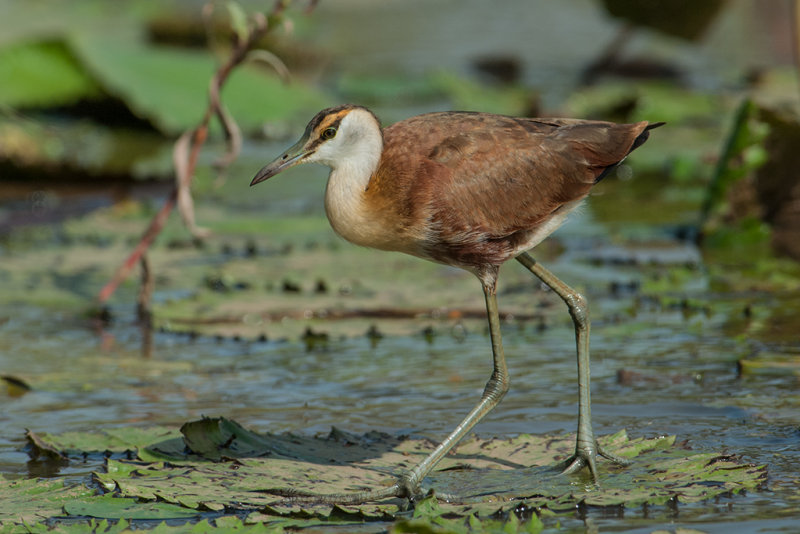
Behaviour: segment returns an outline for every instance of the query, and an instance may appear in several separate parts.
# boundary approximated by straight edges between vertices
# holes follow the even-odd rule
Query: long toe
[[[594,447],[577,447],[574,454],[560,465],[562,474],[567,475],[575,474],[584,468],[588,467],[593,480],[597,484],[599,480],[596,462],[596,458],[599,456],[608,460],[617,465],[626,466],[631,464],[630,460],[620,457],[603,449],[596,441]]]
[[[422,488],[420,483],[410,471],[401,475],[396,485],[398,488],[397,497],[404,498],[412,503],[422,499],[426,495]]]
[[[354,505],[380,501],[393,498],[400,498],[407,502],[414,500],[406,496],[407,489],[399,482],[389,487],[352,493],[317,493],[287,488],[273,488],[256,491],[285,498],[288,502],[299,503]]]
[[[631,460],[623,458],[605,450],[597,443],[597,454],[602,457],[608,460],[617,465],[624,466],[628,466],[632,464]]]
[[[562,472],[563,475],[569,475],[577,473],[585,467],[588,467],[594,483],[598,483],[599,479],[596,465],[595,454],[580,450],[576,450],[576,453],[561,464]]]

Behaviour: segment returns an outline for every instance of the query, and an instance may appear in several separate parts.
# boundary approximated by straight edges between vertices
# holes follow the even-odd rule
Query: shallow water
[[[54,433],[124,426],[177,425],[203,416],[226,416],[258,431],[327,432],[333,425],[352,432],[375,430],[442,438],[479,397],[490,371],[489,341],[482,321],[424,318],[401,321],[369,318],[356,321],[286,320],[267,324],[269,340],[157,331],[148,357],[143,356],[141,332],[132,315],[136,284],[125,285],[112,303],[114,323],[101,327],[85,318],[84,309],[130,245],[101,234],[99,239],[85,230],[56,227],[54,237],[21,238],[0,248],[2,276],[16,264],[32,288],[47,280],[70,293],[53,304],[26,302],[15,274],[1,280],[16,298],[0,303],[0,374],[23,378],[33,389],[19,397],[0,394],[0,474],[9,477],[66,477],[80,482],[101,465],[91,462],[61,466],[30,460],[24,449],[25,430]],[[623,186],[609,179],[602,187],[605,217],[594,218],[591,206],[556,235],[561,250],[543,252],[557,274],[588,293],[592,308],[593,414],[596,431],[602,435],[625,428],[632,437],[672,434],[697,451],[726,451],[748,462],[768,465],[769,479],[759,491],[696,504],[629,510],[581,510],[561,522],[564,531],[592,529],[646,533],[658,528],[692,527],[708,532],[792,532],[800,513],[800,398],[797,372],[775,370],[740,376],[737,361],[764,353],[800,353],[797,292],[720,288],[694,245],[674,239],[673,226],[694,222],[693,206],[640,206],[660,222],[639,226],[607,214],[637,209],[637,205],[615,206],[613,192]],[[257,243],[270,252],[239,269],[263,286],[296,271],[305,291],[295,296],[262,291],[264,309],[278,304],[307,312],[317,301],[426,307],[429,296],[446,300],[454,296],[409,287],[419,271],[439,286],[463,284],[460,275],[381,258],[349,277],[345,257],[367,258],[365,252],[347,249],[319,226],[323,170],[269,184],[269,193],[247,194],[239,183],[206,194],[207,205],[223,200],[222,216],[212,211],[198,218],[222,234],[205,250],[188,253],[160,251],[154,263],[168,280],[160,280],[154,299],[162,311],[198,292],[195,278],[180,276],[192,268],[208,273],[230,267],[235,260],[219,251],[222,245],[271,234],[281,238]],[[475,57],[487,52],[521,57],[524,82],[542,91],[545,106],[555,110],[572,87],[578,71],[614,33],[615,22],[580,22],[580,38],[568,39],[569,46],[551,47],[557,18],[579,19],[577,12],[598,9],[590,2],[565,3],[562,12],[529,10],[525,0],[500,13],[487,2],[470,2],[465,11],[485,13],[469,25],[441,23],[457,9],[451,1],[434,10],[426,4],[425,18],[409,9],[380,8],[358,33],[342,21],[365,17],[363,2],[349,2],[337,11],[333,2],[319,3],[320,24],[309,33],[342,55],[337,64],[343,71],[424,73],[444,68],[467,74]],[[500,305],[516,312],[537,312],[543,319],[509,320],[503,330],[512,388],[500,406],[474,430],[483,436],[575,432],[577,389],[571,324],[563,307],[529,281],[518,266],[507,266],[502,275]],[[644,35],[636,38],[633,48],[646,54],[671,50],[697,87],[720,87],[747,62],[764,63],[766,44],[738,38],[742,18],[727,14],[697,48]],[[315,277],[300,269],[308,258],[326,258],[327,246],[332,251],[324,270],[331,287],[348,287],[352,297],[310,295]],[[229,174],[245,177],[284,145],[245,146],[244,163]],[[96,267],[71,259],[61,233],[83,237],[81,255],[114,258]],[[275,217],[311,214],[307,227],[255,225],[267,213]],[[481,310],[482,298],[472,279],[453,307]],[[331,333],[328,342],[312,348],[297,335],[307,325]],[[414,38],[401,43],[387,28],[416,28]],[[253,225],[232,239],[224,231],[247,218]],[[385,293],[386,282],[409,268],[396,293]],[[371,323],[387,334],[377,341],[362,334]],[[139,235],[145,217],[133,221],[125,238]],[[112,201],[91,199],[83,214]],[[243,300],[242,293],[222,295],[221,302]],[[386,121],[408,113],[392,106]],[[274,254],[289,242],[296,246],[291,254]],[[672,289],[652,289],[665,279]],[[49,248],[48,256],[37,255],[37,247]],[[98,227],[92,218],[77,225]],[[752,8],[733,2],[739,13]],[[388,264],[399,274],[384,274]],[[430,326],[437,335],[422,334]],[[10,207],[25,212],[29,205]]]
[[[137,283],[125,284],[111,302],[112,322],[104,325],[87,318],[85,310],[143,223],[111,228],[108,237],[96,229],[118,219],[101,211],[51,230],[20,230],[4,242],[2,273],[13,301],[0,304],[0,373],[25,380],[33,389],[20,396],[0,395],[0,473],[8,477],[62,477],[81,482],[102,465],[96,460],[62,466],[28,459],[24,430],[58,433],[124,426],[179,425],[202,416],[225,416],[257,431],[327,433],[332,425],[354,433],[376,430],[442,439],[478,399],[492,368],[479,288],[472,276],[403,256],[349,247],[333,236],[311,200],[302,203],[302,216],[283,213],[264,223],[269,232],[250,235],[252,221],[264,217],[262,205],[252,199],[217,216],[218,204],[198,202],[202,219],[220,225],[205,249],[175,248],[162,241],[150,258],[158,277],[153,303],[158,330],[147,353],[132,311]],[[633,438],[675,434],[678,442],[697,451],[735,454],[745,462],[768,465],[768,481],[759,491],[696,504],[619,510],[580,510],[560,524],[571,531],[594,525],[609,531],[638,531],[684,526],[720,533],[735,524],[752,531],[773,532],[791,528],[800,511],[800,409],[797,372],[768,365],[759,372],[740,374],[738,361],[765,357],[768,362],[800,353],[797,291],[734,287],[721,282],[726,274],[705,261],[693,244],[671,237],[679,219],[625,229],[633,238],[620,234],[616,220],[596,220],[594,211],[630,184],[611,179],[600,186],[603,193],[569,221],[538,254],[554,272],[587,294],[592,312],[593,420],[599,435],[625,428]],[[502,327],[512,386],[502,404],[474,429],[481,436],[512,436],[519,433],[562,434],[576,431],[577,391],[573,333],[568,313],[554,295],[541,289],[520,266],[504,265],[499,290],[500,310],[512,312]],[[377,316],[327,320],[310,313],[322,309],[426,309],[430,302],[448,306],[440,313],[391,320]],[[271,183],[267,203],[309,195],[295,180]],[[175,318],[223,316],[244,309],[237,321],[181,329]],[[207,287],[210,272],[231,284],[247,280],[248,289],[220,292]],[[241,246],[253,238],[260,252],[253,257],[227,250],[225,245]],[[246,323],[275,308],[292,312],[282,319],[258,320],[248,331]],[[328,334],[327,341],[313,344],[303,340],[305,327]],[[300,292],[280,291],[280,281],[287,277],[300,285]],[[321,273],[332,290],[320,295],[312,289]],[[452,315],[447,310],[477,310],[477,317]],[[383,337],[364,335],[372,325]],[[269,336],[259,342],[261,327]]]
[[[419,330],[432,325],[438,335],[386,336],[376,341],[363,337],[332,337],[324,348],[310,349],[298,339],[263,342],[157,333],[149,359],[142,356],[140,331],[122,311],[113,325],[102,329],[68,311],[18,306],[0,308],[0,364],[3,374],[23,377],[34,389],[20,397],[3,397],[0,472],[7,476],[64,476],[78,480],[101,466],[91,463],[60,468],[29,460],[24,450],[24,431],[57,432],[137,425],[176,425],[203,416],[226,416],[259,431],[327,432],[333,425],[356,433],[374,430],[441,438],[478,398],[490,370],[489,341],[480,321],[454,329],[452,322],[419,320]],[[798,511],[797,481],[800,470],[797,375],[786,373],[739,376],[736,360],[750,355],[764,341],[736,338],[729,331],[730,311],[691,312],[634,305],[634,297],[620,299],[591,292],[595,320],[593,328],[593,416],[597,432],[604,435],[625,427],[632,437],[674,434],[694,450],[732,452],[748,462],[769,465],[769,480],[761,491],[698,504],[625,511],[622,517],[602,510],[588,511],[588,521],[608,530],[652,529],[661,526],[688,525],[717,533],[744,519],[751,530],[772,531],[788,528]],[[501,405],[475,429],[478,434],[506,436],[522,433],[569,433],[576,425],[576,384],[571,326],[563,310],[550,310],[545,328],[532,321],[507,321],[503,333],[513,385]],[[578,513],[568,528],[583,528]]]
[[[155,321],[166,329],[153,334],[150,352],[143,351],[143,335],[133,316],[136,282],[123,286],[110,305],[114,321],[106,325],[86,318],[85,307],[127,249],[129,240],[95,235],[96,230],[114,219],[101,211],[51,232],[35,229],[7,238],[3,251],[5,280],[28,287],[14,292],[14,302],[0,305],[0,373],[24,379],[33,389],[19,397],[1,396],[0,473],[9,477],[65,477],[78,482],[102,466],[95,460],[63,466],[30,460],[24,449],[24,430],[56,433],[124,426],[179,425],[202,416],[225,416],[257,431],[327,433],[332,425],[356,433],[376,430],[441,439],[477,401],[491,369],[489,339],[481,316],[422,315],[418,318],[303,319],[304,314],[318,309],[425,309],[429,302],[450,303],[449,309],[481,310],[482,297],[471,276],[402,256],[347,247],[332,234],[316,211],[283,225],[279,217],[266,223],[275,239],[256,243],[262,252],[251,258],[225,250],[222,244],[246,243],[241,234],[225,234],[233,219],[250,229],[250,219],[263,217],[262,207],[253,201],[219,217],[219,234],[203,250],[156,246],[151,260],[159,276],[154,297]],[[631,531],[688,526],[718,533],[744,521],[748,530],[770,532],[788,529],[799,513],[800,417],[797,373],[778,369],[740,375],[738,360],[766,355],[797,355],[797,292],[720,288],[719,275],[691,243],[675,239],[669,230],[684,219],[626,229],[634,239],[618,234],[615,221],[597,221],[592,210],[631,184],[611,180],[601,186],[603,192],[554,236],[557,252],[545,245],[539,255],[555,273],[587,293],[592,311],[593,418],[596,431],[603,435],[625,428],[632,437],[672,435],[696,451],[733,453],[746,462],[768,465],[768,480],[762,490],[703,503],[621,510],[582,510],[560,523],[569,530],[594,525],[605,530]],[[502,327],[512,386],[501,405],[474,429],[481,436],[575,432],[577,390],[573,334],[568,314],[556,297],[537,286],[520,266],[507,264],[501,272],[500,309],[513,312]],[[227,313],[242,308],[244,323],[258,310],[296,309],[292,317],[264,322],[268,340],[258,341],[258,328],[234,334],[241,323],[223,323],[210,330],[181,330],[173,317],[218,316],[217,307]],[[206,288],[208,273],[259,284],[240,291],[217,292]],[[308,195],[290,180],[271,184],[269,203]],[[311,289],[320,271],[331,288],[348,286],[346,292],[317,294]],[[310,345],[301,334],[306,327],[328,334],[327,341]],[[300,293],[280,292],[278,282],[287,276],[300,285]],[[202,219],[215,222],[214,214],[200,202]],[[378,338],[364,335],[370,325],[384,334]],[[284,240],[306,243],[286,250]]]

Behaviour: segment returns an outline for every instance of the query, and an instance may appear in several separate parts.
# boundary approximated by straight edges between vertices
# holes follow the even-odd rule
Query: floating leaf
[[[119,451],[137,448],[140,459],[108,458],[105,471],[93,474],[96,486],[114,494],[99,497],[83,486],[68,487],[59,482],[16,481],[0,487],[0,519],[35,521],[64,512],[73,516],[138,519],[197,518],[205,511],[238,510],[249,514],[248,521],[264,522],[273,527],[298,528],[313,525],[346,525],[372,521],[390,521],[402,518],[399,500],[343,506],[294,501],[275,494],[275,490],[329,493],[353,492],[393,483],[396,474],[433,450],[429,440],[401,439],[378,432],[356,435],[335,429],[323,437],[256,433],[224,418],[207,418],[183,425],[183,440],[167,429],[118,429],[109,433],[70,433],[58,436],[29,434],[39,449],[80,456],[79,444],[85,444],[87,454],[102,448]],[[634,507],[671,501],[694,502],[759,486],[767,475],[764,467],[742,462],[734,456],[708,452],[691,452],[674,447],[674,436],[631,439],[622,431],[600,439],[604,447],[634,460],[631,466],[622,468],[600,461],[602,487],[592,484],[587,475],[567,477],[554,468],[574,450],[574,436],[523,436],[507,439],[468,438],[427,477],[424,485],[440,498],[420,501],[411,520],[398,522],[398,531],[458,532],[537,532],[542,528],[535,516],[519,521],[519,510],[545,510],[567,514],[577,505]]]
[[[493,514],[504,516],[500,518],[491,517],[482,519],[473,514],[466,517],[453,517],[452,513],[438,504],[435,496],[430,496],[418,503],[415,508],[413,518],[409,520],[401,520],[394,524],[392,529],[392,533],[470,534],[491,533],[495,532],[506,534],[526,533],[537,534],[543,530],[544,525],[531,508],[530,516],[520,519],[515,511],[505,514]]]
[[[171,504],[155,502],[140,502],[134,499],[116,497],[112,495],[103,495],[90,500],[77,500],[64,503],[64,510],[67,515],[114,519],[144,519],[148,520],[171,519],[190,518],[198,515],[194,511],[181,506]]]
[[[190,450],[166,462],[153,463],[125,460],[109,460],[107,473],[95,473],[96,480],[104,487],[116,487],[121,495],[149,500],[157,499],[193,508],[235,507],[261,510],[261,516],[329,519],[349,514],[361,519],[393,517],[400,510],[394,501],[343,507],[293,501],[275,495],[275,490],[326,493],[354,492],[393,483],[395,474],[431,451],[433,445],[428,440],[398,439],[378,432],[359,436],[335,430],[325,438],[254,433],[229,420],[219,418],[187,423],[183,428]],[[416,513],[427,516],[436,513],[465,518],[474,513],[485,518],[500,509],[507,511],[522,500],[530,506],[567,511],[580,503],[596,506],[639,506],[645,503],[662,504],[670,500],[691,502],[755,487],[764,480],[765,468],[745,463],[730,455],[689,452],[674,447],[674,436],[630,440],[624,431],[601,439],[601,443],[608,449],[634,459],[630,467],[620,468],[601,462],[603,485],[596,488],[587,478],[576,486],[576,477],[564,477],[554,468],[574,450],[574,436],[521,436],[507,440],[469,438],[442,461],[424,483],[445,501],[427,503],[431,510],[419,509]]]
[[[31,449],[31,454],[35,457],[40,455],[55,459],[81,458],[87,454],[129,453],[152,443],[166,441],[179,435],[175,430],[161,427],[149,428],[128,428],[108,429],[102,432],[89,433],[85,432],[69,432],[57,435],[27,431],[26,438]]]
[[[752,358],[742,359],[738,361],[739,369],[741,374],[769,374],[784,375],[788,373],[792,373],[796,375],[800,375],[800,354],[792,354],[773,352],[763,352]]]
[[[62,506],[66,503],[94,495],[95,491],[82,485],[68,484],[61,480],[44,480],[26,479],[11,481],[0,476],[0,527],[7,522],[34,523],[61,514]]]
[[[17,377],[9,375],[0,375],[0,381],[4,382],[5,384],[8,396],[13,397],[20,397],[32,390],[32,388],[23,380]]]
[[[4,80],[0,87],[0,106],[19,107],[52,107],[72,104],[81,99],[100,96],[100,88],[74,57],[62,41],[16,43],[0,48],[0,80]]]
[[[154,46],[134,42],[82,34],[73,37],[69,42],[77,55],[107,92],[123,100],[135,114],[150,121],[165,133],[173,134],[195,126],[202,117],[207,105],[207,86],[217,66],[213,58],[208,53]],[[267,121],[288,117],[300,111],[322,107],[325,101],[318,93],[308,87],[296,84],[286,85],[273,75],[265,73],[251,66],[243,65],[232,73],[222,92],[222,99],[231,114],[244,129],[256,129]]]
[[[248,431],[235,422],[222,418],[205,418],[201,420],[187,423],[180,427],[187,446],[196,454],[202,457],[218,461],[223,455],[227,457],[249,457],[266,455],[272,453],[267,442],[256,434]]]

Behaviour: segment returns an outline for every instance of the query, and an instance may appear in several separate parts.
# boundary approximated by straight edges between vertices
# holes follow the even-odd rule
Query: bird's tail
[[[667,123],[664,122],[657,122],[653,123],[650,123],[646,126],[644,131],[635,139],[631,148],[630,151],[633,151],[647,141],[649,137],[649,130],[657,128]]]

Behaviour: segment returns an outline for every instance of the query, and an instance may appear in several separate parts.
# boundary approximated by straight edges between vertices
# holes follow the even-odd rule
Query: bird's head
[[[373,113],[364,107],[351,105],[343,105],[320,111],[308,124],[302,137],[295,144],[258,172],[251,182],[251,186],[261,182],[289,168],[302,163],[320,163],[335,169],[344,163],[377,167],[383,147],[383,139],[379,122]]]

